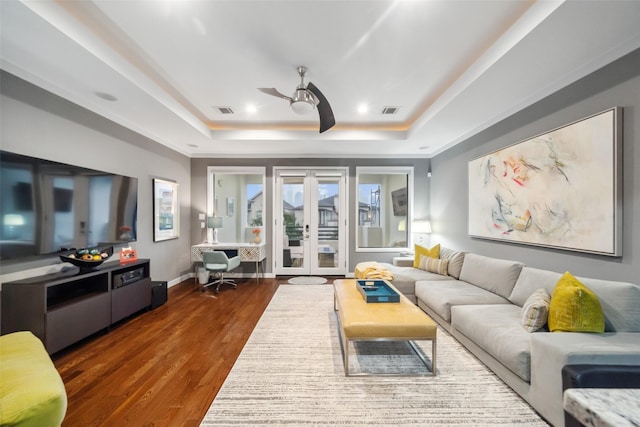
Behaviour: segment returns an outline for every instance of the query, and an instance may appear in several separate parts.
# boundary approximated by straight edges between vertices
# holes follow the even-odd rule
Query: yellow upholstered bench
[[[389,284],[400,296],[400,303],[367,303],[357,288],[356,280],[334,280],[334,308],[337,313],[344,361],[345,375],[349,377],[349,354],[348,350],[350,341],[408,341],[422,362],[429,368],[429,364],[413,341],[427,340],[432,342],[431,374],[436,375],[436,344],[437,324],[419,308]]]
[[[0,336],[0,426],[41,427],[60,426],[65,415],[67,407],[67,396],[63,382],[41,341],[30,332],[24,331]]]

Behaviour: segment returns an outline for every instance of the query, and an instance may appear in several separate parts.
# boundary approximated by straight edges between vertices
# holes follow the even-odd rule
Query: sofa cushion
[[[440,250],[440,259],[449,259],[448,270],[448,275],[453,277],[459,279],[464,259],[465,253],[452,250],[452,249],[441,247]]]
[[[392,284],[401,292],[406,296],[410,297],[410,296],[415,294],[415,282],[419,280],[428,280],[433,281],[450,279],[449,276],[440,275],[411,267],[396,266],[389,263],[378,263],[381,267],[389,271],[393,275]]]
[[[421,256],[420,259],[419,269],[445,276],[448,275],[448,269],[449,259],[438,259],[425,256]]]
[[[523,306],[525,302],[532,293],[538,289],[543,288],[547,290],[550,295],[552,293],[558,281],[562,275],[561,273],[524,266],[508,299],[513,303],[519,306]]]
[[[501,304],[497,305],[472,305],[452,307],[452,326],[463,334],[500,362],[523,380],[529,382],[531,377],[530,370],[530,334],[523,329],[520,322],[520,314],[521,308],[512,304]]]
[[[551,297],[548,291],[544,288],[541,288],[533,292],[522,307],[521,312],[521,321],[522,325],[527,332],[534,332],[540,329],[547,323]]]
[[[418,269],[421,256],[426,256],[434,258],[439,258],[440,254],[440,244],[436,244],[436,245],[429,249],[416,244],[414,247],[414,260],[413,267]]]
[[[505,298],[509,297],[524,264],[514,261],[487,257],[472,253],[467,253],[465,255],[459,279],[467,282],[492,292]]]
[[[605,318],[605,331],[640,332],[640,286],[631,283],[579,277],[577,278],[598,296]],[[516,304],[522,306],[530,294],[538,288],[543,287],[552,293],[562,273],[543,270],[525,266],[520,275],[508,300]]]
[[[605,330],[613,332],[640,332],[640,286],[636,284],[579,277],[577,278],[598,296],[605,318]]]
[[[579,332],[593,332],[602,333],[605,329],[604,315],[598,298],[595,293],[590,290],[581,282],[567,271],[560,279],[553,292],[550,306],[548,323],[550,331]]]
[[[493,293],[468,283],[456,280],[440,280],[436,281],[417,281],[415,284],[415,293],[417,298],[430,308],[447,322],[451,322],[451,307],[457,305],[507,304],[510,304],[507,300]]]

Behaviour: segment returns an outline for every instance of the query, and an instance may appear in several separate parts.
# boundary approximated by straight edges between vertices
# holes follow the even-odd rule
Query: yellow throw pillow
[[[603,312],[598,297],[589,289],[570,273],[566,272],[559,280],[554,289],[549,310],[548,325],[550,331],[581,332],[593,332],[600,333],[604,332],[605,326],[605,321]]]
[[[414,254],[415,252],[413,267],[415,268],[419,268],[420,262],[420,257],[425,256],[433,258],[439,258],[440,254],[440,244],[438,244],[429,249],[423,247],[419,245],[414,245]]]

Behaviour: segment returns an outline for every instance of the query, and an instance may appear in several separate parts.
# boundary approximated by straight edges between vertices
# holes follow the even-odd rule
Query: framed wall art
[[[483,238],[613,256],[621,256],[621,222],[622,208],[621,185],[621,136],[622,108],[616,107],[580,120],[473,160],[468,163],[469,214],[468,231],[471,237]]]
[[[154,230],[153,237],[155,242],[160,241],[179,238],[179,212],[178,185],[176,182],[162,179],[153,179],[153,216]]]

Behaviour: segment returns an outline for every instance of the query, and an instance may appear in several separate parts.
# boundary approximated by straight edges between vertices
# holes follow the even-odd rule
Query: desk
[[[208,251],[223,251],[227,252],[234,251],[240,256],[240,262],[255,262],[256,268],[256,277],[259,283],[259,274],[261,263],[266,257],[266,245],[263,243],[259,244],[243,243],[220,243],[216,244],[208,243],[202,243],[191,247],[191,261],[195,263],[202,263],[203,259],[202,253]],[[262,276],[264,279],[264,271],[262,268]]]
[[[638,405],[640,398],[640,389],[614,389],[592,388],[571,388],[564,391],[564,409],[586,426],[595,427],[612,427],[635,426],[640,425],[640,413]]]

